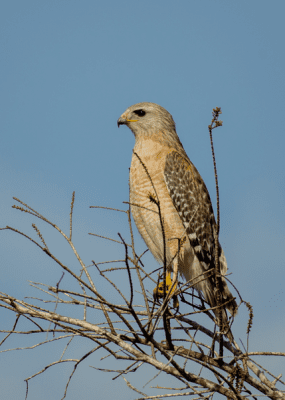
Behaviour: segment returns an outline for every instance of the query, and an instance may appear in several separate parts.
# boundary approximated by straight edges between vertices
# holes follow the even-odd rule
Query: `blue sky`
[[[178,133],[186,151],[206,182],[215,206],[215,187],[207,126],[210,122],[212,107],[222,107],[223,128],[213,131],[221,195],[221,242],[225,250],[232,281],[239,289],[244,299],[253,305],[254,321],[251,338],[251,350],[284,351],[284,242],[285,236],[284,107],[285,79],[284,24],[285,2],[276,0],[272,2],[258,0],[233,2],[221,1],[104,1],[14,1],[0,3],[1,70],[0,121],[1,130],[0,163],[1,174],[0,213],[2,227],[9,225],[35,236],[31,227],[34,218],[12,209],[14,195],[24,201],[68,232],[69,224],[69,208],[72,192],[76,192],[74,215],[74,242],[86,265],[92,260],[101,261],[121,254],[121,247],[111,247],[101,239],[88,236],[88,231],[117,238],[118,230],[128,239],[128,228],[124,215],[89,209],[90,204],[124,209],[122,202],[128,200],[128,175],[134,138],[128,128],[117,129],[116,121],[126,108],[137,102],[150,101],[162,105],[173,115]],[[18,298],[40,295],[29,286],[28,280],[55,285],[62,272],[25,239],[7,231],[1,231],[1,290]],[[1,355],[1,390],[5,399],[25,398],[24,379],[60,356],[62,346],[52,349],[18,351]],[[66,399],[89,398],[96,390],[97,398],[131,399],[136,397],[122,380],[111,381],[111,377],[89,368],[89,364],[96,365],[98,357],[82,366],[71,385]],[[31,382],[29,400],[61,398],[71,366],[57,367]],[[49,228],[39,223],[51,249],[65,261],[79,268],[65,243]],[[246,311],[242,308],[235,323],[234,333],[245,341]],[[284,372],[284,363],[276,359],[263,361],[278,374]],[[12,326],[13,318],[1,309],[1,318],[7,328]],[[17,338],[7,342],[7,347],[19,347]],[[154,260],[148,257],[148,271],[156,267]],[[136,231],[137,248],[143,250],[144,246]]]

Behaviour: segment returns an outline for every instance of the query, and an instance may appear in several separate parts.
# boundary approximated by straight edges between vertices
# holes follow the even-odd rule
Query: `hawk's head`
[[[132,131],[137,139],[142,135],[151,135],[158,132],[175,132],[175,124],[173,119],[170,113],[162,107],[154,103],[147,102],[137,103],[138,104],[133,105],[126,110],[117,121],[118,127],[123,124],[128,126]]]

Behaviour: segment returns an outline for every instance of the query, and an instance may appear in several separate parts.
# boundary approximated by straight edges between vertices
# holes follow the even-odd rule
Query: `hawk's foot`
[[[153,291],[153,296],[156,301],[159,298],[163,298],[163,292],[164,282],[162,281],[157,285]],[[177,285],[177,283],[175,283],[172,289],[169,297],[171,298],[172,296],[173,300],[173,306],[174,308],[178,308],[179,306],[179,302],[177,297],[174,293],[176,289]],[[169,293],[169,291],[172,285],[171,274],[172,273],[168,272],[166,274],[166,293]]]

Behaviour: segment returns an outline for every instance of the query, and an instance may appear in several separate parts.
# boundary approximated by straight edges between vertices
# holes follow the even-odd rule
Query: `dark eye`
[[[146,113],[144,110],[140,109],[136,110],[133,112],[137,115],[141,117],[145,115]]]

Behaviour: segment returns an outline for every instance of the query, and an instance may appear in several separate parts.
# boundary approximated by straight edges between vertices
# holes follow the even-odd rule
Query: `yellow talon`
[[[156,286],[153,292],[153,296],[155,300],[163,297],[163,281]],[[172,289],[170,295],[170,297],[173,297],[173,306],[176,308],[178,308],[179,304],[179,302],[176,295],[174,295],[177,285],[177,283],[176,282]],[[167,271],[166,276],[166,292],[168,293],[172,285],[171,274],[169,271]]]

